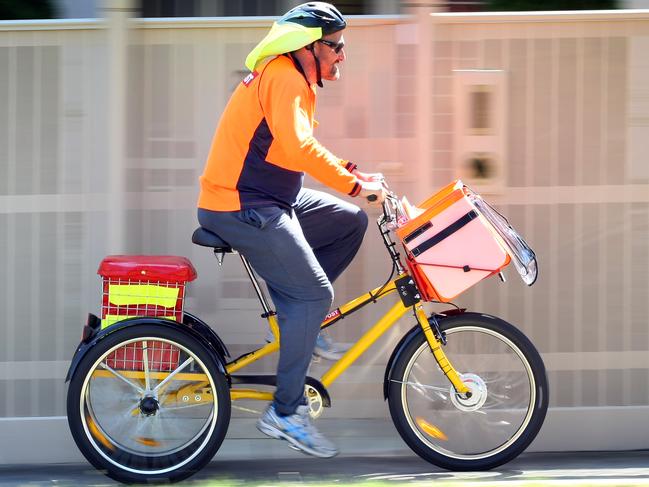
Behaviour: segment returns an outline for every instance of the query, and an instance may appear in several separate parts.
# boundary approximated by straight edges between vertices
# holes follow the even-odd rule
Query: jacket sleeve
[[[260,79],[260,100],[265,117],[274,140],[281,145],[283,150],[291,159],[290,163],[301,171],[305,172],[324,184],[340,192],[355,196],[359,193],[361,188],[357,178],[351,172],[354,165],[335,156],[315,139],[309,113],[310,89],[298,72],[295,76],[278,76],[272,70]]]
[[[339,159],[339,164],[344,167],[347,171],[352,172],[356,169],[357,169],[357,164],[347,160]],[[313,125],[314,129],[318,127],[319,123],[316,119],[313,119]]]

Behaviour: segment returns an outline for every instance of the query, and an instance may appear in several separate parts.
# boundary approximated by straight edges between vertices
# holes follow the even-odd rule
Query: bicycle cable
[[[397,269],[396,263],[394,262],[393,261],[391,272],[387,280],[386,281],[379,289],[374,295],[370,292],[369,291],[370,297],[371,299],[368,301],[376,301],[376,298],[382,296],[382,295],[392,291],[394,289],[391,289],[383,293],[384,288],[391,282],[394,275]]]

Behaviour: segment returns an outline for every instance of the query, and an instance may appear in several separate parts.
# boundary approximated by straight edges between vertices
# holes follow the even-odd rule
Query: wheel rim
[[[401,394],[404,413],[411,429],[427,447],[445,456],[461,460],[476,460],[493,456],[506,449],[516,441],[525,430],[531,419],[536,398],[536,385],[533,373],[521,350],[508,338],[491,330],[474,326],[463,326],[446,330],[448,341],[445,351],[450,361],[463,378],[474,394],[469,398],[451,395],[455,392],[437,364],[426,341],[413,353],[405,368]]]
[[[175,341],[158,337],[140,337],[121,342],[107,351],[93,364],[82,385],[79,404],[82,423],[86,436],[96,451],[107,461],[123,470],[140,475],[164,474],[182,467],[202,452],[212,436],[219,414],[218,400],[213,392],[216,388],[210,371],[197,355]]]

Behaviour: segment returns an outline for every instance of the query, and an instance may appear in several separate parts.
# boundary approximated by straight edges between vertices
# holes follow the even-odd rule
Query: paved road
[[[612,486],[625,485],[640,485],[649,486],[649,451],[630,452],[544,453],[526,453],[497,471],[456,473],[443,471],[410,454],[376,454],[371,456],[343,455],[331,460],[324,460],[307,457],[297,453],[285,455],[281,458],[236,460],[231,458],[219,459],[218,455],[205,469],[190,479],[178,485],[261,485],[326,483],[335,485],[375,483],[390,485],[407,484],[499,486],[543,486],[562,485],[579,486],[602,485]],[[40,465],[32,466],[0,467],[0,486],[93,486],[114,485],[112,481],[87,465]]]

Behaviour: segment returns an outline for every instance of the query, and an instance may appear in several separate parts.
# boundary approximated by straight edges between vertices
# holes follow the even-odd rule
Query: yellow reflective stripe
[[[176,306],[180,288],[172,287],[159,286],[151,284],[109,284],[109,299],[110,303],[118,306],[123,305],[131,305],[144,304],[161,306],[168,308],[172,308]]]
[[[140,316],[143,315],[131,315],[133,316],[125,315],[107,315],[101,322],[101,330],[108,327],[119,321]],[[172,315],[173,316],[154,316],[156,317],[149,316],[147,317],[155,318],[166,319],[174,321],[177,321],[176,317]]]

